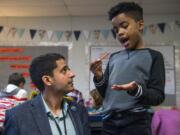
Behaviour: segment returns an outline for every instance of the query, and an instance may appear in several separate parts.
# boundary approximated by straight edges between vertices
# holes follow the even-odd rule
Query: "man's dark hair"
[[[137,4],[133,2],[122,2],[118,4],[111,8],[109,12],[108,11],[109,15],[109,19],[111,20],[116,16],[119,14],[124,13],[130,16],[135,20],[138,21],[143,19],[143,8],[141,7]]]
[[[44,84],[42,80],[42,76],[45,75],[53,76],[53,71],[57,66],[57,65],[56,61],[61,59],[65,60],[65,59],[61,54],[55,53],[50,53],[42,55],[41,55],[38,57],[34,58],[30,66],[29,70],[31,79],[35,86],[42,92],[44,89]]]
[[[9,77],[8,80],[8,84],[13,84],[17,86],[21,85],[19,84],[21,83],[25,84],[25,79],[22,74],[15,72],[16,73],[12,73]]]

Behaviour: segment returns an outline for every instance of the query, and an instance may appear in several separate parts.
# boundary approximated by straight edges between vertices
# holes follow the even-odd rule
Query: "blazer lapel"
[[[31,105],[32,106],[31,109],[32,114],[35,120],[40,131],[42,135],[52,135],[52,134],[49,122],[47,115],[45,111],[45,109],[40,93],[37,97],[32,100]]]
[[[70,103],[69,106],[68,111],[71,118],[73,124],[76,132],[77,134],[78,135],[83,135],[83,131],[82,128],[83,130],[82,124],[80,120],[79,113],[78,115],[78,110],[76,106]]]

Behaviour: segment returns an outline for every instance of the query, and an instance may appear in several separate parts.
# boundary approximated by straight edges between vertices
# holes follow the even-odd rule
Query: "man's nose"
[[[74,78],[75,77],[75,73],[73,71],[69,71],[71,72],[69,73],[71,78]]]

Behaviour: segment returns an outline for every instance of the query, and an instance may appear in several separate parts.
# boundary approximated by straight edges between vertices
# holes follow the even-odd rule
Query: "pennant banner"
[[[64,32],[59,31],[56,31],[56,36],[59,41],[62,37],[63,33]]]
[[[166,24],[164,23],[159,23],[158,26],[159,27],[161,32],[164,33],[165,27]]]
[[[38,33],[41,40],[43,39],[46,33],[46,31],[44,30],[38,30]]]
[[[30,33],[31,39],[34,39],[35,33],[36,35],[37,30],[31,29],[30,28]]]
[[[9,36],[15,37],[16,32],[16,28],[12,27],[10,28],[9,29],[7,35],[7,36],[11,35]]]
[[[84,30],[83,33],[86,40],[90,39],[89,38],[90,32],[86,30]]]
[[[81,32],[82,31],[74,31],[74,33],[76,40],[78,40],[80,36]]]
[[[47,31],[48,40],[51,40],[53,36],[53,31],[49,31],[51,30]]]
[[[147,26],[145,26],[143,30],[143,35],[145,35],[147,31]]]
[[[176,20],[175,23],[180,29],[180,21]]]
[[[100,30],[95,30],[94,33],[95,39],[98,40],[99,40],[100,36]]]
[[[93,31],[84,30],[80,30],[70,31],[72,30],[64,31],[57,31],[47,30],[39,29],[41,30],[34,29],[30,29],[28,30],[30,33],[30,38],[33,40],[35,38],[36,34],[37,31],[39,33],[37,34],[41,40],[45,38],[47,32],[47,38],[48,40],[52,40],[55,33],[57,40],[61,40],[61,39],[64,33],[65,34],[64,36],[67,41],[68,41],[72,38],[72,34],[73,34],[76,40],[77,41],[78,41],[81,35],[82,32],[86,41],[87,40],[88,40],[90,36],[91,33],[92,35],[92,37],[97,40],[99,40],[101,35],[103,36],[103,38],[107,40],[110,34],[108,33],[111,33],[111,37],[112,35],[115,40],[116,38],[116,34],[113,29],[91,30]],[[166,27],[167,25],[169,29],[170,28],[171,31],[174,31],[176,26],[177,27],[180,28],[180,21],[178,20],[174,20],[176,21],[166,23],[164,22],[158,23],[156,24],[152,24],[144,27],[143,34],[144,36],[147,32],[148,29],[152,34],[156,34],[157,29],[158,27],[161,32],[162,34],[164,34],[166,29]],[[25,32],[25,28],[8,27],[4,26],[0,26],[0,33],[4,32],[7,36],[15,37],[16,35],[16,33],[19,38],[22,38]],[[180,29],[175,29],[178,30]]]
[[[0,26],[0,34],[3,30],[3,26]]]
[[[156,32],[156,26],[154,24],[150,24],[152,25],[149,25],[149,28],[152,34],[155,34]]]
[[[65,31],[65,36],[67,41],[69,41],[72,35],[72,31]]]
[[[169,26],[171,31],[173,31],[174,30],[175,22],[172,22],[168,23],[168,25]]]
[[[101,30],[101,32],[104,38],[107,39],[109,34],[109,30]]]
[[[18,35],[19,38],[23,38],[22,37],[25,31],[25,29],[21,28],[17,28],[16,31]]]

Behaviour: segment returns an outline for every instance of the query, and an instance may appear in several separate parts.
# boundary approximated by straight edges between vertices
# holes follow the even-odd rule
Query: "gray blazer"
[[[6,111],[5,128],[3,132],[3,135],[52,135],[52,134],[49,122],[42,99],[40,95],[39,95],[33,99],[22,104],[10,110]],[[88,116],[86,109],[78,104],[73,102],[69,102],[69,105],[68,112],[70,116],[75,127],[76,135],[90,135]]]

